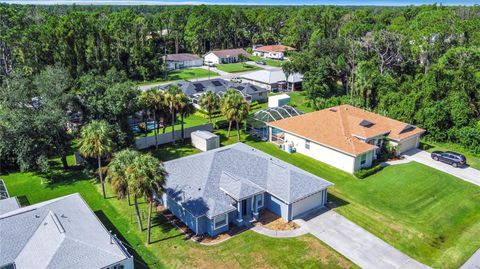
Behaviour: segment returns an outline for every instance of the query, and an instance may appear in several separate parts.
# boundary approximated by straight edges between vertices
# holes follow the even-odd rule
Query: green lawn
[[[152,81],[148,81],[139,83],[138,86],[146,86],[161,83],[172,81],[185,80],[193,80],[199,78],[204,78],[209,76],[210,75],[211,77],[218,76],[218,74],[212,71],[207,70],[202,68],[187,68],[185,69],[181,69],[168,72],[168,78],[164,81],[163,77]]]
[[[254,61],[261,61],[259,60],[265,61],[266,64],[273,67],[281,67],[285,61],[279,60],[275,60],[262,58],[258,56],[251,55],[249,58],[249,60]]]
[[[229,64],[220,64],[216,65],[216,68],[219,70],[229,73],[236,73],[250,71],[260,70],[263,69],[252,65],[250,65],[243,63],[231,63]]]
[[[86,178],[80,171],[65,173],[57,171],[56,180],[49,184],[42,184],[42,177],[32,173],[13,173],[2,176],[11,195],[18,196],[23,205],[36,203],[72,193],[79,192],[103,223],[128,245],[131,252],[135,254],[137,268],[267,268],[357,268],[351,262],[311,235],[306,235],[298,238],[276,239],[263,236],[251,231],[245,232],[227,241],[215,246],[204,246],[185,239],[183,235],[178,230],[159,215],[155,215],[153,223],[152,234],[153,244],[146,246],[146,230],[140,232],[133,216],[135,210],[124,200],[117,200],[107,184],[107,199],[102,198],[99,184]],[[175,146],[165,145],[154,154],[163,160],[167,160],[199,152],[186,143]],[[141,199],[140,209],[147,215],[147,204]]]
[[[422,141],[421,145],[422,147],[423,148],[429,152],[436,151],[436,150],[443,151],[454,151],[463,154],[467,159],[467,163],[472,167],[478,169],[480,169],[480,155],[473,154],[471,153],[461,146],[453,143],[443,143],[427,141]]]
[[[401,251],[419,261],[436,268],[457,268],[465,262],[480,246],[480,188],[432,168],[416,163],[387,167],[378,173],[363,180],[358,180],[351,175],[300,154],[289,154],[280,150],[274,144],[258,142],[247,139],[247,143],[259,149],[330,181],[335,184],[330,190],[330,199],[334,200],[339,206],[336,211],[373,233]],[[233,136],[228,141],[222,134],[224,145],[237,141]]]

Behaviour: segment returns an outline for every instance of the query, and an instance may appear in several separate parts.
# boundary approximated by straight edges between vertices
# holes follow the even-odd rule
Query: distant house
[[[183,92],[192,99],[193,104],[197,106],[200,98],[206,91],[210,90],[216,93],[221,96],[230,88],[233,88],[241,92],[247,102],[257,101],[260,102],[266,102],[268,99],[268,91],[264,88],[256,86],[252,84],[246,83],[236,83],[222,79],[218,78],[216,79],[197,81],[183,81],[172,83],[180,87]]]
[[[238,49],[215,50],[211,51],[206,54],[205,53],[204,59],[205,63],[222,64],[231,63],[235,63],[239,61],[241,56],[239,55],[243,55],[244,57],[248,57],[249,54],[243,49]]]
[[[265,46],[255,46],[253,49],[253,55],[265,58],[267,58],[279,60],[283,60],[285,56],[285,53],[291,51],[295,51],[295,49],[291,47],[282,45],[267,45]]]
[[[173,70],[191,67],[203,66],[203,59],[197,55],[193,54],[185,53],[182,53],[178,54],[168,54],[166,57],[167,70]]]
[[[4,210],[0,216],[0,268],[13,268],[22,269],[36,268],[40,269],[47,268],[113,268],[134,269],[133,258],[118,239],[108,231],[78,193],[24,207],[10,207],[8,213]],[[6,200],[0,200],[1,205]]]
[[[241,226],[249,226],[251,222],[259,219],[260,209],[267,209],[287,221],[293,220],[315,209],[324,207],[327,202],[327,188],[333,184],[327,181],[256,149],[241,143],[231,145],[169,161],[164,163],[168,175],[165,186],[165,193],[156,199],[189,227],[196,234],[206,234],[214,236],[228,231],[232,225]]]
[[[349,105],[341,105],[334,107],[267,123],[269,127],[269,141],[283,145],[287,148],[293,147],[295,151],[306,155],[345,171],[351,173],[362,168],[370,167],[380,150],[386,138],[391,145],[397,146],[397,154],[401,154],[406,151],[418,147],[421,135],[425,132],[421,128]]]
[[[296,73],[292,74],[287,77],[283,70],[280,69],[276,70],[261,70],[249,73],[241,76],[242,81],[250,83],[255,85],[261,87],[265,88],[270,91],[292,91],[301,89],[303,79],[303,75]]]

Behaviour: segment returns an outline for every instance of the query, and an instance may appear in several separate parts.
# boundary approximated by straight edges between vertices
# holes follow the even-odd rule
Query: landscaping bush
[[[380,164],[377,165],[370,168],[365,169],[361,169],[354,172],[354,174],[357,178],[362,179],[363,179],[378,172],[383,169],[383,165],[382,167]]]

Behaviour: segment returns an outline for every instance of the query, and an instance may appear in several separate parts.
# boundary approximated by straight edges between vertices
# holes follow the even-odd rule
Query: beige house
[[[375,160],[385,138],[393,145],[397,146],[397,155],[411,149],[418,147],[420,138],[424,130],[415,126],[405,123],[349,105],[338,106],[281,120],[268,123],[269,129],[269,141],[282,145],[287,149],[293,149],[298,152],[311,157],[347,172],[351,173],[362,168],[370,167],[374,159]]]
[[[267,45],[265,46],[258,46],[254,47],[253,51],[253,55],[265,58],[280,60],[283,60],[285,56],[285,53],[291,51],[295,51],[295,49],[291,47],[283,45]]]

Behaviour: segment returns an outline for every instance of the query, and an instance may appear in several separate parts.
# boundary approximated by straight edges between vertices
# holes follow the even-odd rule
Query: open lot
[[[229,73],[235,73],[251,71],[261,70],[261,68],[243,63],[233,63],[229,64],[217,64],[216,67],[219,70]]]
[[[167,79],[159,78],[155,80],[138,83],[138,86],[143,86],[154,85],[159,83],[163,83],[171,81],[186,80],[192,80],[200,78],[203,78],[211,76],[211,77],[218,76],[218,74],[212,71],[207,70],[202,68],[187,68],[185,69],[181,69],[168,72],[168,76]]]
[[[243,233],[218,245],[212,246],[205,246],[186,239],[183,234],[159,215],[155,216],[152,229],[152,239],[154,243],[146,246],[146,230],[140,232],[135,221],[133,206],[128,206],[127,200],[117,200],[107,184],[107,199],[102,198],[99,184],[89,179],[79,171],[63,173],[58,170],[53,183],[49,184],[42,184],[43,177],[32,173],[13,173],[2,176],[12,196],[18,196],[23,205],[36,203],[75,192],[79,192],[103,223],[126,243],[130,252],[135,254],[136,261],[135,268],[216,268],[220,267],[235,268],[357,268],[351,262],[311,235],[295,238],[281,239],[271,238],[249,231]],[[162,159],[167,160],[198,152],[189,146],[180,144],[176,147],[167,144],[154,154]],[[141,199],[140,209],[147,215],[147,204]]]

